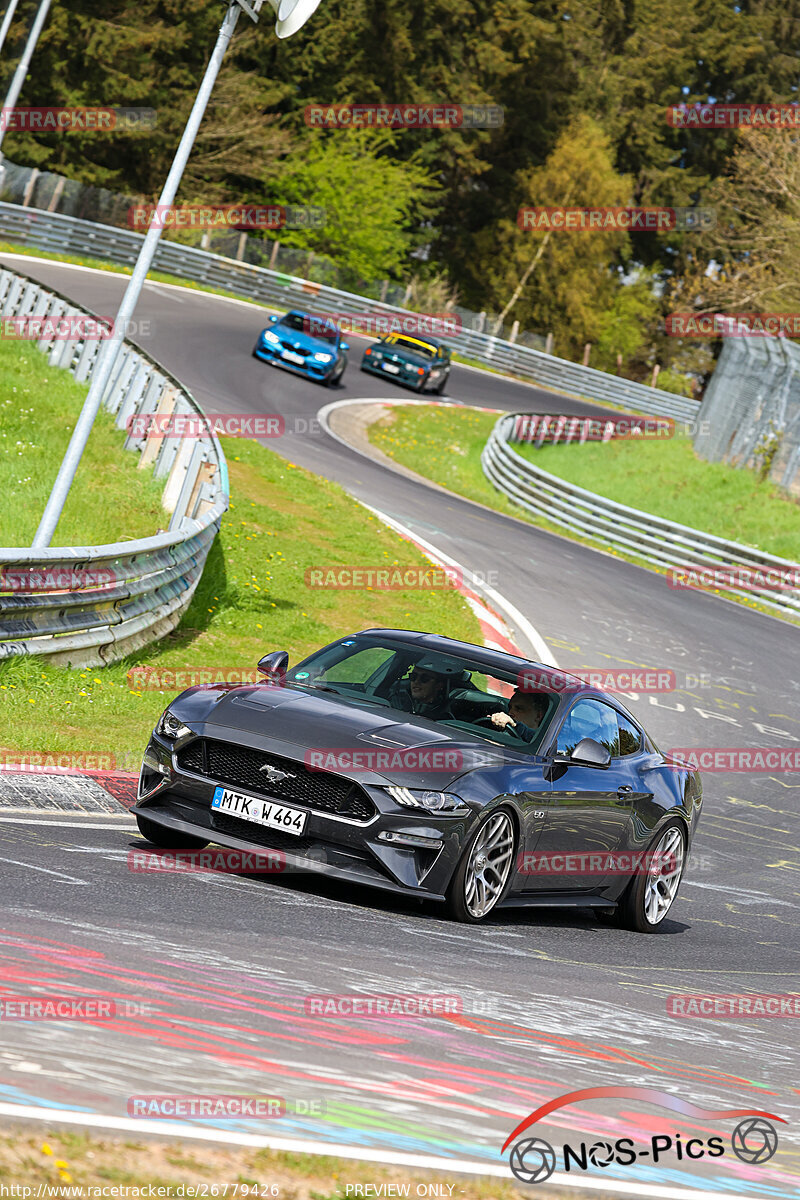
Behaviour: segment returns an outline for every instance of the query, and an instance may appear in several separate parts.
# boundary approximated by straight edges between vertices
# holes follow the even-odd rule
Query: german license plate
[[[302,365],[305,363],[305,359],[301,355],[288,351],[284,350],[281,357],[285,360],[298,365]]]
[[[399,374],[400,369],[397,365],[384,363],[382,365],[384,371],[394,374]]]
[[[267,800],[246,795],[217,785],[214,792],[211,806],[213,810],[299,836],[303,833],[308,815],[305,811],[296,809]]]

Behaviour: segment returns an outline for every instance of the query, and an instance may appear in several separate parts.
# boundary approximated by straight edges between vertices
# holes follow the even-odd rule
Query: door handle
[[[617,794],[621,797],[632,793],[634,789],[631,785],[620,785],[617,790]]]

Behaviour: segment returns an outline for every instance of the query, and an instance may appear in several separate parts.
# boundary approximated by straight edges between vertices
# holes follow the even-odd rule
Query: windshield
[[[437,355],[438,347],[430,344],[418,341],[415,339],[396,335],[392,335],[386,339],[386,344],[393,348],[405,350],[409,351],[421,357],[429,358]]]
[[[314,317],[313,315],[290,312],[283,316],[277,324],[295,331],[304,333],[317,339],[335,345],[338,338],[338,331],[326,318]]]
[[[333,692],[345,701],[379,706],[401,713],[424,717],[452,731],[534,753],[542,743],[558,704],[558,694],[518,687],[522,663],[519,670],[498,670],[489,675],[485,666],[465,656],[429,651],[411,643],[383,642],[378,638],[364,636],[349,638],[310,656],[286,674],[286,684]]]

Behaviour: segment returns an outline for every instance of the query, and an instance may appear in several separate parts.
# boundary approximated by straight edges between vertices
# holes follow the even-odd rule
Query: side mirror
[[[274,323],[278,321],[278,319],[277,315],[271,314],[273,315],[269,315],[268,319],[270,323]]]
[[[257,665],[257,670],[267,677],[267,681],[278,682],[284,679],[289,663],[289,657],[287,651],[274,651],[262,658]]]
[[[341,342],[340,345],[340,349],[343,351],[347,351],[351,348],[349,344],[345,342]]]
[[[595,740],[587,737],[582,739],[575,747],[570,756],[557,755],[554,761],[567,765],[579,765],[604,769],[609,767],[611,756],[608,749]]]

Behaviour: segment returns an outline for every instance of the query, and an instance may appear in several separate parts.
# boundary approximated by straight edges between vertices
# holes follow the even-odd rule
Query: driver
[[[423,716],[432,720],[453,719],[449,697],[450,684],[461,677],[462,670],[447,661],[431,658],[424,658],[414,665],[407,677],[396,682],[390,690],[389,697],[390,704],[397,709]]]
[[[501,711],[491,714],[490,719],[495,726],[501,729],[507,728],[524,741],[529,743],[535,737],[548,708],[547,697],[539,693],[529,693],[517,688],[508,705],[508,712]]]

